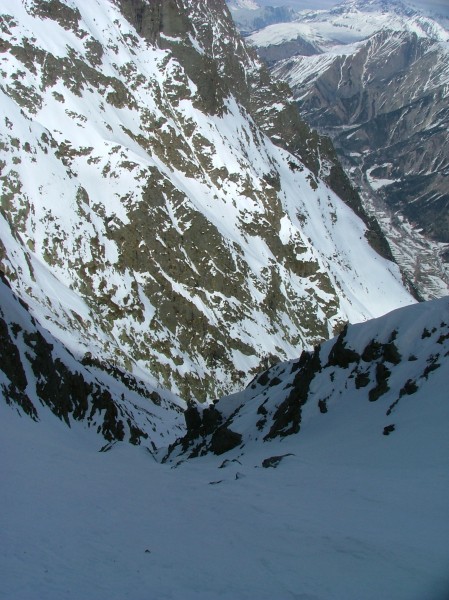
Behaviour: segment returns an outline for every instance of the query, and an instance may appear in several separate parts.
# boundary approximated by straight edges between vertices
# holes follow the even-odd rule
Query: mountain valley
[[[409,280],[424,299],[447,295],[449,279],[447,261],[449,223],[448,218],[449,187],[447,118],[449,69],[449,19],[417,10],[400,1],[386,3],[376,0],[351,0],[326,11],[306,11],[297,14],[294,21],[265,27],[249,37],[276,77],[290,84],[302,115],[310,125],[332,138],[338,154],[353,182],[360,188],[366,210],[379,218],[396,259]]]
[[[423,226],[419,236],[409,214],[391,216],[392,201],[367,191],[390,189],[386,179],[399,177],[362,145],[375,132],[360,117],[374,99],[388,103],[380,88],[364,99],[348,47],[339,72],[360,101],[358,118],[348,125],[349,103],[327,89],[324,67],[308,85],[291,80],[294,96],[278,70],[308,57],[266,58],[275,76],[239,34],[231,16],[245,16],[248,34],[267,23],[251,39],[275,27],[299,27],[294,10],[262,8],[249,0],[139,0],[0,0],[0,58],[2,114],[0,118],[0,462],[1,600],[124,600],[170,599],[175,600],[379,600],[446,600],[448,591],[449,419],[449,297],[418,302],[418,298],[444,296],[444,241],[439,240],[445,210],[431,233]],[[427,214],[444,205],[446,158],[441,155],[425,182],[436,194]],[[445,136],[435,131],[434,115],[428,103],[421,169]],[[313,62],[328,56],[322,32],[300,46]],[[319,131],[332,134],[336,145],[306,124],[315,109],[330,122]],[[331,129],[338,114],[341,142],[354,144],[347,157]],[[435,91],[434,103],[445,129],[444,93]],[[420,98],[408,118],[417,124],[428,100]],[[367,66],[365,41],[351,41],[351,52],[360,48]],[[416,42],[416,61],[433,56],[432,44],[421,55]],[[323,86],[320,109],[314,101],[314,84]],[[298,112],[298,84],[301,88],[304,115]],[[417,245],[423,258],[417,269]],[[298,52],[296,41],[286,52]]]

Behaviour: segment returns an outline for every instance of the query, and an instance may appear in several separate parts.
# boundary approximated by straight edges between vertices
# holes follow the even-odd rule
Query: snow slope
[[[299,439],[321,429],[342,431],[351,421],[357,425],[355,430],[350,429],[340,445],[360,445],[360,457],[372,455],[371,442],[377,444],[385,433],[384,428],[394,424],[391,434],[399,445],[410,443],[407,424],[409,418],[418,419],[417,415],[428,413],[421,432],[413,431],[417,438],[424,432],[423,442],[433,425],[433,411],[447,410],[445,383],[449,375],[449,298],[441,299],[394,311],[378,319],[345,328],[337,337],[316,347],[313,352],[303,352],[299,360],[280,363],[256,377],[243,392],[221,399],[213,405],[199,410],[199,418],[189,419],[187,437],[170,450],[169,459],[174,460],[177,455],[202,455],[211,451],[218,454],[214,446],[214,436],[222,429],[232,430],[242,438],[231,449],[234,454],[247,453],[254,446],[264,445],[267,449],[277,439],[287,446],[297,443],[288,437],[299,432]],[[412,462],[419,462],[419,451],[417,447],[410,456]]]
[[[391,369],[390,392],[369,403],[367,387],[356,389],[350,375],[356,364],[325,367],[310,388],[312,396],[303,407],[300,433],[263,442],[255,425],[256,408],[265,400],[269,415],[273,405],[284,398],[290,362],[267,372],[271,384],[260,381],[241,395],[222,400],[216,405],[231,412],[244,401],[232,424],[243,433],[245,445],[218,457],[211,454],[182,462],[177,468],[155,462],[144,448],[118,443],[108,452],[98,452],[103,442],[94,433],[75,425],[70,431],[53,417],[38,424],[0,403],[1,507],[0,515],[2,584],[0,598],[22,600],[31,598],[105,600],[168,598],[175,600],[224,599],[379,600],[446,600],[449,589],[449,477],[449,456],[447,384],[449,372],[449,303],[446,299],[397,311],[381,319],[349,328],[345,336],[346,349],[362,353],[373,337],[381,344],[390,344],[392,330],[397,332],[394,342],[403,360],[387,363],[396,353],[371,345],[373,362],[363,361],[367,368],[383,362]],[[417,391],[404,394],[388,418],[385,413],[406,378],[416,380]],[[320,413],[316,403],[334,387],[327,413]],[[329,360],[335,340],[324,345],[319,353],[323,364]],[[383,436],[383,427],[393,422],[397,429]],[[426,366],[440,364],[420,378]],[[349,354],[333,353],[336,362]],[[277,376],[284,384],[273,383]]]

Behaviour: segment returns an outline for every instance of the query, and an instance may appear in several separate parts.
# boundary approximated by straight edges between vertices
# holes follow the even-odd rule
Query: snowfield
[[[25,600],[33,598],[103,600],[166,598],[188,600],[224,598],[231,600],[273,599],[368,600],[444,600],[449,586],[448,455],[447,438],[432,431],[418,446],[429,453],[416,464],[388,438],[380,439],[378,447],[349,449],[339,435],[329,432],[328,436],[315,435],[281,448],[282,452],[296,450],[277,470],[259,468],[269,450],[256,451],[241,464],[233,463],[228,468],[218,469],[215,457],[190,462],[177,469],[155,463],[146,450],[121,444],[106,453],[98,453],[101,443],[77,429],[68,433],[64,426],[37,425],[14,414],[2,404],[1,467],[1,599]],[[447,406],[444,414],[436,414],[447,432]]]

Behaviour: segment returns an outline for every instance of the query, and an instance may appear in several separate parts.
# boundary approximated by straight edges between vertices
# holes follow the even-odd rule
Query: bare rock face
[[[0,122],[1,163],[0,262],[14,290],[29,305],[36,317],[75,353],[150,377],[185,398],[211,399],[239,388],[267,362],[284,359],[330,336],[348,320],[362,320],[410,301],[396,268],[373,252],[366,240],[370,233],[320,177],[324,175],[341,194],[345,185],[331,149],[299,119],[288,89],[273,83],[267,71],[239,37],[224,1],[198,2],[186,0],[104,2],[99,9],[81,2],[35,0],[12,5],[2,17],[2,118]]]
[[[122,13],[126,18],[134,27],[137,33],[152,43],[160,42],[160,34],[176,37],[181,32],[185,33],[189,28],[185,12],[182,6],[175,0],[169,0],[165,2],[161,0],[154,0],[149,2],[144,0],[120,0],[119,3]]]

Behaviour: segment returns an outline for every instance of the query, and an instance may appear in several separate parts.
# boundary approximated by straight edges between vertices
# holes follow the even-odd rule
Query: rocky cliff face
[[[446,260],[449,226],[447,104],[447,87],[449,76],[448,32],[440,23],[413,10],[398,2],[386,7],[376,2],[348,2],[337,9],[321,14],[310,14],[297,23],[255,34],[254,42],[260,45],[263,56],[270,57],[275,50],[282,59],[272,65],[274,74],[291,85],[303,116],[309,124],[332,137],[339,155],[356,183],[362,187],[368,203],[376,211],[383,206],[390,215],[400,215],[405,224],[391,219],[385,229],[399,262],[424,298],[447,294],[448,279]],[[294,57],[287,52],[295,35],[316,45],[314,56],[305,56],[301,48]],[[416,235],[410,240],[408,223],[416,228]],[[410,247],[414,247],[415,259],[410,261]]]
[[[318,176],[332,178],[338,168],[323,144],[295,115],[291,100],[281,100],[267,73],[237,35],[224,2],[159,1],[75,2],[32,0],[25,3],[0,2],[2,35],[0,68],[2,77],[1,164],[0,261],[13,288],[39,320],[78,357],[100,357],[127,370],[152,374],[166,388],[204,400],[237,388],[264,363],[288,357],[330,335],[348,320],[361,320],[411,302],[400,281],[396,267],[376,254],[366,242],[367,229]]]

